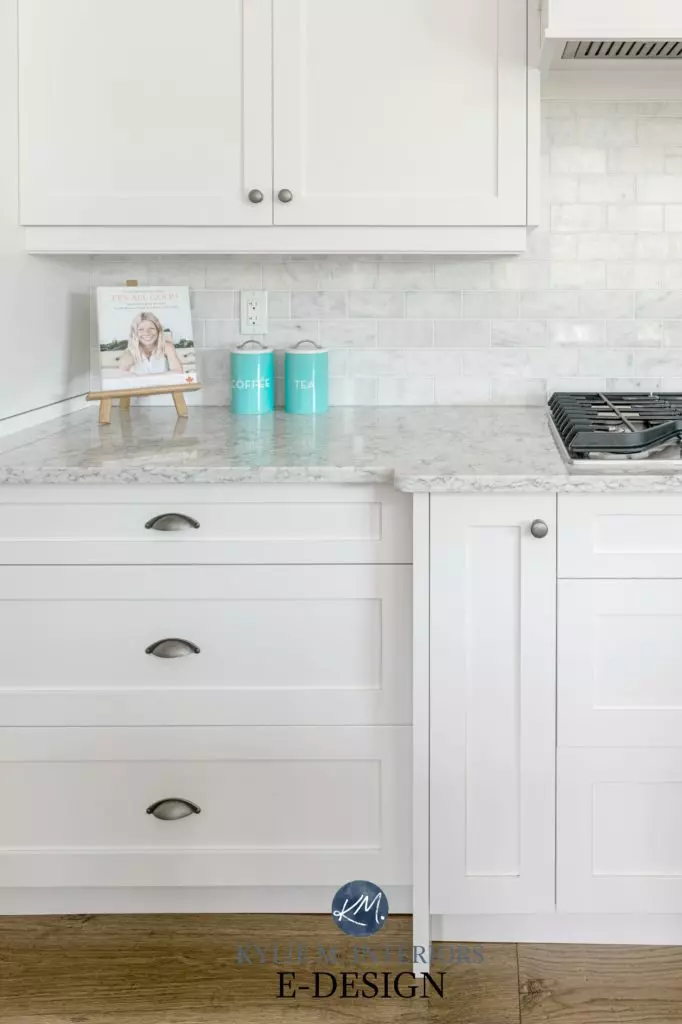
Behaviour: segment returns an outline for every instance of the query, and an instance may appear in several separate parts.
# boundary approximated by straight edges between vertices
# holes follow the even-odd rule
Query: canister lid
[[[307,339],[303,339],[285,350],[287,355],[318,355],[325,354],[329,351],[313,340]]]
[[[265,345],[256,339],[248,339],[230,348],[232,353],[243,355],[262,355],[272,353],[273,349]]]

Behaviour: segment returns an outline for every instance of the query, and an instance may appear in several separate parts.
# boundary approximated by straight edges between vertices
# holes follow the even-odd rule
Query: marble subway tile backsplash
[[[190,284],[203,389],[197,398],[211,405],[229,401],[229,347],[239,341],[239,290],[249,287],[269,290],[269,344],[279,351],[303,338],[312,338],[331,349],[331,402],[340,405],[478,404],[483,403],[542,404],[551,389],[682,389],[682,105],[674,102],[545,102],[543,106],[543,192],[541,225],[529,235],[529,250],[519,257],[495,258],[348,256],[282,257],[92,258],[92,286],[136,279],[142,284]]]

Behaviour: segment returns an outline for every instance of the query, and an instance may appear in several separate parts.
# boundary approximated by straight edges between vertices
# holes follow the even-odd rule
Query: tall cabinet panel
[[[435,914],[542,913],[554,910],[555,667],[554,663],[556,530],[555,499],[551,496],[431,496],[431,912]]]
[[[24,225],[124,225],[133,226],[196,225],[271,225],[271,17],[269,0],[19,0],[21,220]],[[263,192],[262,203],[248,201],[252,188]]]
[[[274,153],[275,223],[290,225],[522,225],[526,224],[526,0],[478,0],[474,3],[444,0],[274,0]]]

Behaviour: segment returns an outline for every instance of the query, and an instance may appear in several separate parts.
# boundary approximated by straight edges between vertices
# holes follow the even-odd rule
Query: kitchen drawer
[[[409,497],[386,486],[362,485],[142,485],[7,487],[0,489],[0,564],[144,564],[167,563],[193,564],[348,563],[408,563],[412,562],[411,503]],[[177,527],[161,530],[147,525],[158,516],[170,517],[155,525]]]
[[[374,565],[298,566],[159,566],[150,569],[140,566],[0,567],[0,646],[4,654],[0,684],[0,721],[6,725],[408,724],[411,720],[411,567]],[[175,640],[150,653],[151,646],[168,638]]]
[[[188,728],[0,729],[0,789],[3,795],[0,887],[338,886],[350,878],[372,878],[389,885],[410,884],[411,762],[409,728],[335,727]],[[160,820],[146,809],[169,798],[193,803],[201,811],[175,820]]]
[[[682,750],[622,749],[563,749],[558,753],[557,906],[560,913],[651,914],[678,914],[682,912]]]
[[[682,580],[561,580],[558,591],[558,732],[560,745],[572,746],[682,746]]]
[[[682,495],[653,494],[639,495],[613,493],[601,495],[559,495],[559,578],[682,578]]]

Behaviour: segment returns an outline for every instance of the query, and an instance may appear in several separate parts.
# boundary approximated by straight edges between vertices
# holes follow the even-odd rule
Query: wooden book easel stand
[[[184,396],[185,392],[201,390],[201,383],[190,383],[165,387],[161,386],[156,387],[89,392],[86,397],[86,401],[96,401],[100,402],[99,423],[103,425],[110,425],[113,400],[118,399],[120,411],[130,411],[130,397],[168,394],[172,396],[178,417],[188,418],[188,409]],[[126,281],[126,287],[138,287],[138,281]]]

